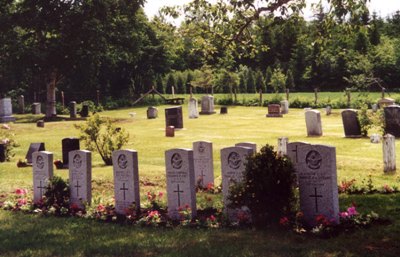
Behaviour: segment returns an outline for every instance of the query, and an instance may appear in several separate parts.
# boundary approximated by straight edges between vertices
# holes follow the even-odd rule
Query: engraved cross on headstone
[[[180,207],[181,206],[180,199],[180,193],[183,193],[185,191],[180,190],[179,184],[177,184],[177,190],[172,192],[179,194],[178,195],[178,206]]]
[[[323,197],[322,195],[318,195],[317,193],[317,189],[315,186],[314,190],[314,192],[315,190],[314,195],[309,195],[309,197],[314,197],[315,199],[315,208],[317,214],[319,212],[318,205],[318,198],[322,198]]]
[[[40,189],[40,197],[41,199],[43,195],[43,191],[41,190],[46,189],[46,187],[42,185],[42,181],[40,181],[40,185],[36,188]]]
[[[76,184],[74,187],[76,188],[76,192],[78,198],[79,196],[79,187],[80,189],[81,185],[79,185],[79,179],[78,181],[77,179]]]
[[[295,149],[292,150],[292,152],[295,152],[296,156],[296,163],[298,163],[298,145],[295,145]]]
[[[128,191],[128,188],[125,187],[125,183],[123,183],[123,187],[119,189],[123,191],[123,200],[126,200],[126,196],[125,192]]]

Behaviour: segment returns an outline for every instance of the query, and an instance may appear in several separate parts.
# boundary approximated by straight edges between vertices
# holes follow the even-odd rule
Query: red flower
[[[289,219],[287,217],[284,217],[280,218],[279,224],[283,226],[285,226],[289,225]]]
[[[209,217],[210,221],[214,222],[216,219],[214,215],[212,215]]]
[[[25,195],[29,192],[28,191],[27,189],[22,189],[18,188],[17,190],[16,188],[15,194],[20,195]]]
[[[106,210],[105,206],[101,204],[99,204],[96,209],[98,209],[96,210],[102,212]]]
[[[75,203],[73,203],[70,205],[70,209],[74,211],[75,211],[79,210],[79,206]]]
[[[17,205],[23,206],[21,205],[26,205],[27,204],[27,200],[24,198],[20,199],[18,199],[17,203],[19,204]]]
[[[163,197],[164,193],[160,191],[158,194],[158,197],[161,198]]]
[[[215,187],[214,186],[213,182],[211,182],[207,184],[207,190],[211,190]]]

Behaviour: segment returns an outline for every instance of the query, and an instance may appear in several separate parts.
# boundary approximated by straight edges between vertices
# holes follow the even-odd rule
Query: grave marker
[[[86,150],[76,150],[69,152],[69,160],[71,160],[69,167],[70,196],[70,200],[71,204],[76,204],[80,209],[84,209],[84,204],[86,203],[90,204],[92,195],[91,192],[92,167],[91,160],[91,152]]]
[[[206,114],[206,115],[211,114],[215,114],[214,107],[214,97],[211,95],[206,95],[202,97],[201,104],[201,111],[200,113],[201,115]]]
[[[266,117],[283,117],[281,113],[281,106],[278,104],[268,104],[268,115],[267,113]]]
[[[198,108],[198,104],[197,99],[190,97],[188,105],[189,113],[189,118],[191,119],[198,118],[199,116]]]
[[[33,103],[31,106],[32,115],[33,114],[41,114],[41,103]]]
[[[289,141],[287,137],[281,137],[279,138],[278,139],[278,143],[277,152],[278,156],[284,157],[283,156],[287,155],[287,147],[288,141]]]
[[[307,136],[311,137],[314,136],[322,136],[322,129],[321,116],[319,111],[317,110],[307,110],[305,113],[306,124],[307,130]]]
[[[311,227],[316,226],[316,217],[321,214],[334,223],[339,223],[339,206],[337,182],[336,157],[335,147],[320,145],[311,145],[307,144],[298,146],[297,151],[298,157],[298,161],[297,165],[298,169],[298,179],[300,195],[300,206],[301,210],[304,214],[304,218],[307,225]]]
[[[25,112],[25,107],[24,96],[22,95],[21,94],[18,98],[19,113],[22,114],[26,113]]]
[[[396,155],[395,138],[393,135],[387,134],[383,137],[383,153],[384,167],[384,171],[385,173],[389,172],[393,172],[396,171]]]
[[[236,143],[235,146],[242,147],[247,147],[252,149],[253,150],[253,154],[255,154],[257,151],[257,144],[253,142],[239,142],[241,143]]]
[[[12,116],[12,107],[11,98],[2,98],[4,99],[0,99],[0,123],[13,122],[15,121],[15,117]]]
[[[130,150],[119,150],[113,152],[112,156],[113,162],[114,188],[115,198],[115,209],[118,214],[127,214],[127,210],[134,205],[136,211],[140,210],[140,200],[139,183],[138,160],[138,155],[136,151]]]
[[[287,100],[283,100],[280,102],[281,114],[288,114],[289,112],[289,101]]]
[[[195,173],[196,185],[206,189],[209,184],[214,185],[214,176],[213,155],[212,142],[202,141],[198,141],[193,143],[194,168]]]
[[[183,127],[183,121],[182,108],[181,106],[177,106],[177,107],[166,108],[165,111],[166,127],[170,126],[174,126],[175,129],[182,129]]]
[[[342,119],[345,135],[345,137],[350,138],[357,138],[362,137],[361,132],[361,128],[357,112],[356,110],[348,109],[343,111],[342,110],[341,116],[342,114]]]
[[[170,218],[176,220],[180,219],[179,210],[188,207],[190,208],[192,217],[197,216],[196,203],[195,181],[193,151],[190,149],[172,149],[165,152],[167,188],[168,214]]]
[[[63,168],[68,168],[69,166],[69,153],[70,151],[79,150],[80,148],[80,142],[78,138],[66,138],[62,139],[62,156]]]
[[[32,169],[33,167],[33,189],[34,193],[33,200],[34,203],[39,203],[46,192],[46,188],[50,180],[53,176],[53,153],[44,151],[39,152],[35,152],[32,154],[33,162]]]
[[[39,143],[31,143],[29,147],[28,151],[25,158],[27,161],[27,163],[32,163],[32,155],[34,152],[41,151],[45,151],[45,143],[41,143],[43,142]]]
[[[6,149],[7,145],[3,143],[0,143],[0,162],[5,162],[6,160]]]
[[[70,119],[71,118],[76,118],[77,116],[77,105],[76,107],[77,103],[75,101],[71,101],[69,104]]]
[[[400,137],[400,106],[398,105],[390,105],[392,106],[385,107],[384,110],[384,117],[385,123],[384,121],[385,127],[385,134],[390,134],[396,137]]]
[[[152,107],[148,107],[147,112],[147,119],[156,119],[158,116],[158,109],[156,107],[150,106]]]

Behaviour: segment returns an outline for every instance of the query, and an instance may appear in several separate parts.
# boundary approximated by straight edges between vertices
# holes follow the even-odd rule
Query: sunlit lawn
[[[142,229],[75,219],[49,218],[16,214],[0,211],[0,255],[40,256],[63,255],[90,256],[95,255],[160,256],[363,256],[392,256],[400,251],[395,242],[399,243],[400,196],[398,195],[341,196],[342,209],[355,201],[359,202],[361,210],[372,210],[390,217],[394,222],[392,226],[379,226],[366,231],[360,231],[328,240],[324,240],[299,236],[287,232],[269,231],[234,230]],[[104,112],[100,115],[114,119],[116,126],[125,128],[130,133],[130,140],[125,148],[137,150],[139,155],[139,171],[141,182],[142,200],[146,191],[165,191],[165,178],[164,151],[173,148],[191,148],[194,141],[205,140],[213,142],[215,176],[217,185],[221,183],[220,158],[220,149],[241,142],[249,141],[257,143],[258,148],[266,144],[276,146],[278,137],[288,137],[290,142],[298,141],[335,146],[337,155],[338,181],[354,179],[360,184],[371,174],[374,186],[379,188],[386,184],[399,186],[399,178],[397,174],[383,174],[382,144],[371,144],[368,138],[352,139],[344,138],[340,110],[333,110],[333,114],[327,117],[321,109],[324,136],[316,138],[307,138],[306,133],[304,111],[300,109],[290,109],[290,113],[281,118],[265,118],[268,109],[260,107],[228,107],[228,115],[218,115],[219,106],[215,115],[203,115],[196,119],[188,119],[187,105],[183,105],[184,119],[184,129],[176,131],[175,138],[165,137],[165,125],[164,108],[170,106],[159,106],[159,119],[150,120],[146,119],[146,108],[134,108]],[[61,140],[65,137],[79,136],[78,131],[73,125],[83,121],[47,122],[44,128],[37,128],[34,123],[19,123],[18,121],[31,115],[16,115],[18,123],[10,124],[20,146],[15,151],[16,155],[11,163],[0,163],[0,193],[7,194],[18,187],[32,188],[32,168],[16,168],[17,159],[24,159],[30,142],[45,142],[46,150],[53,152],[55,159],[62,159],[61,150]],[[103,165],[98,153],[93,153],[94,196],[112,197],[112,167]],[[67,178],[68,170],[55,170],[55,174]],[[400,153],[400,147],[397,143],[397,153]],[[136,112],[133,118],[128,113]],[[19,247],[21,241],[25,242]]]

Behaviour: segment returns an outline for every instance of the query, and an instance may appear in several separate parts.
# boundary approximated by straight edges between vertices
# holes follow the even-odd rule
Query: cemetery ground
[[[179,227],[173,228],[143,228],[76,218],[64,218],[0,211],[0,256],[102,256],[113,255],[136,256],[397,256],[400,252],[400,194],[377,194],[340,194],[340,211],[345,210],[354,203],[359,213],[375,212],[389,221],[382,224],[375,224],[369,228],[346,233],[327,239],[309,235],[300,235],[284,229],[274,228],[265,230],[241,229],[196,229]],[[314,144],[323,144],[336,146],[338,178],[338,183],[355,179],[355,183],[360,186],[370,185],[379,190],[387,186],[400,186],[399,174],[383,174],[382,144],[371,144],[368,138],[349,139],[344,137],[340,110],[334,109],[329,117],[321,110],[323,137],[307,137],[304,115],[304,109],[292,109],[282,118],[266,118],[267,109],[263,107],[228,107],[228,115],[202,115],[197,119],[187,119],[187,106],[183,104],[184,128],[175,132],[175,137],[165,137],[165,127],[164,108],[171,106],[159,106],[159,118],[147,120],[145,107],[102,112],[100,116],[112,118],[116,126],[125,128],[130,133],[130,140],[124,148],[138,150],[141,203],[146,204],[146,192],[166,192],[165,164],[164,151],[174,148],[192,148],[192,143],[201,140],[211,141],[213,145],[215,185],[221,185],[220,149],[242,142],[256,142],[259,148],[267,143],[276,147],[278,137],[288,137],[290,142],[302,141]],[[46,150],[54,153],[54,159],[61,159],[61,140],[66,137],[79,136],[79,131],[73,125],[84,121],[70,121],[46,122],[44,128],[39,128],[33,123],[28,122],[42,117],[30,115],[15,115],[18,122],[10,126],[20,146],[15,149],[15,156],[12,161],[0,164],[0,195],[6,197],[14,192],[16,188],[28,188],[32,194],[32,167],[16,168],[17,159],[23,159],[31,142],[45,142]],[[95,151],[92,155],[93,161],[93,200],[113,198],[113,180],[112,167],[104,165],[99,155]],[[205,193],[197,193],[197,209],[203,209],[210,203],[205,200],[205,196],[211,196],[213,207],[222,208],[221,194],[209,195]],[[55,175],[68,179],[68,169],[59,170],[55,169]],[[400,153],[400,147],[397,143],[397,153]],[[134,117],[129,117],[131,112],[135,113]]]

